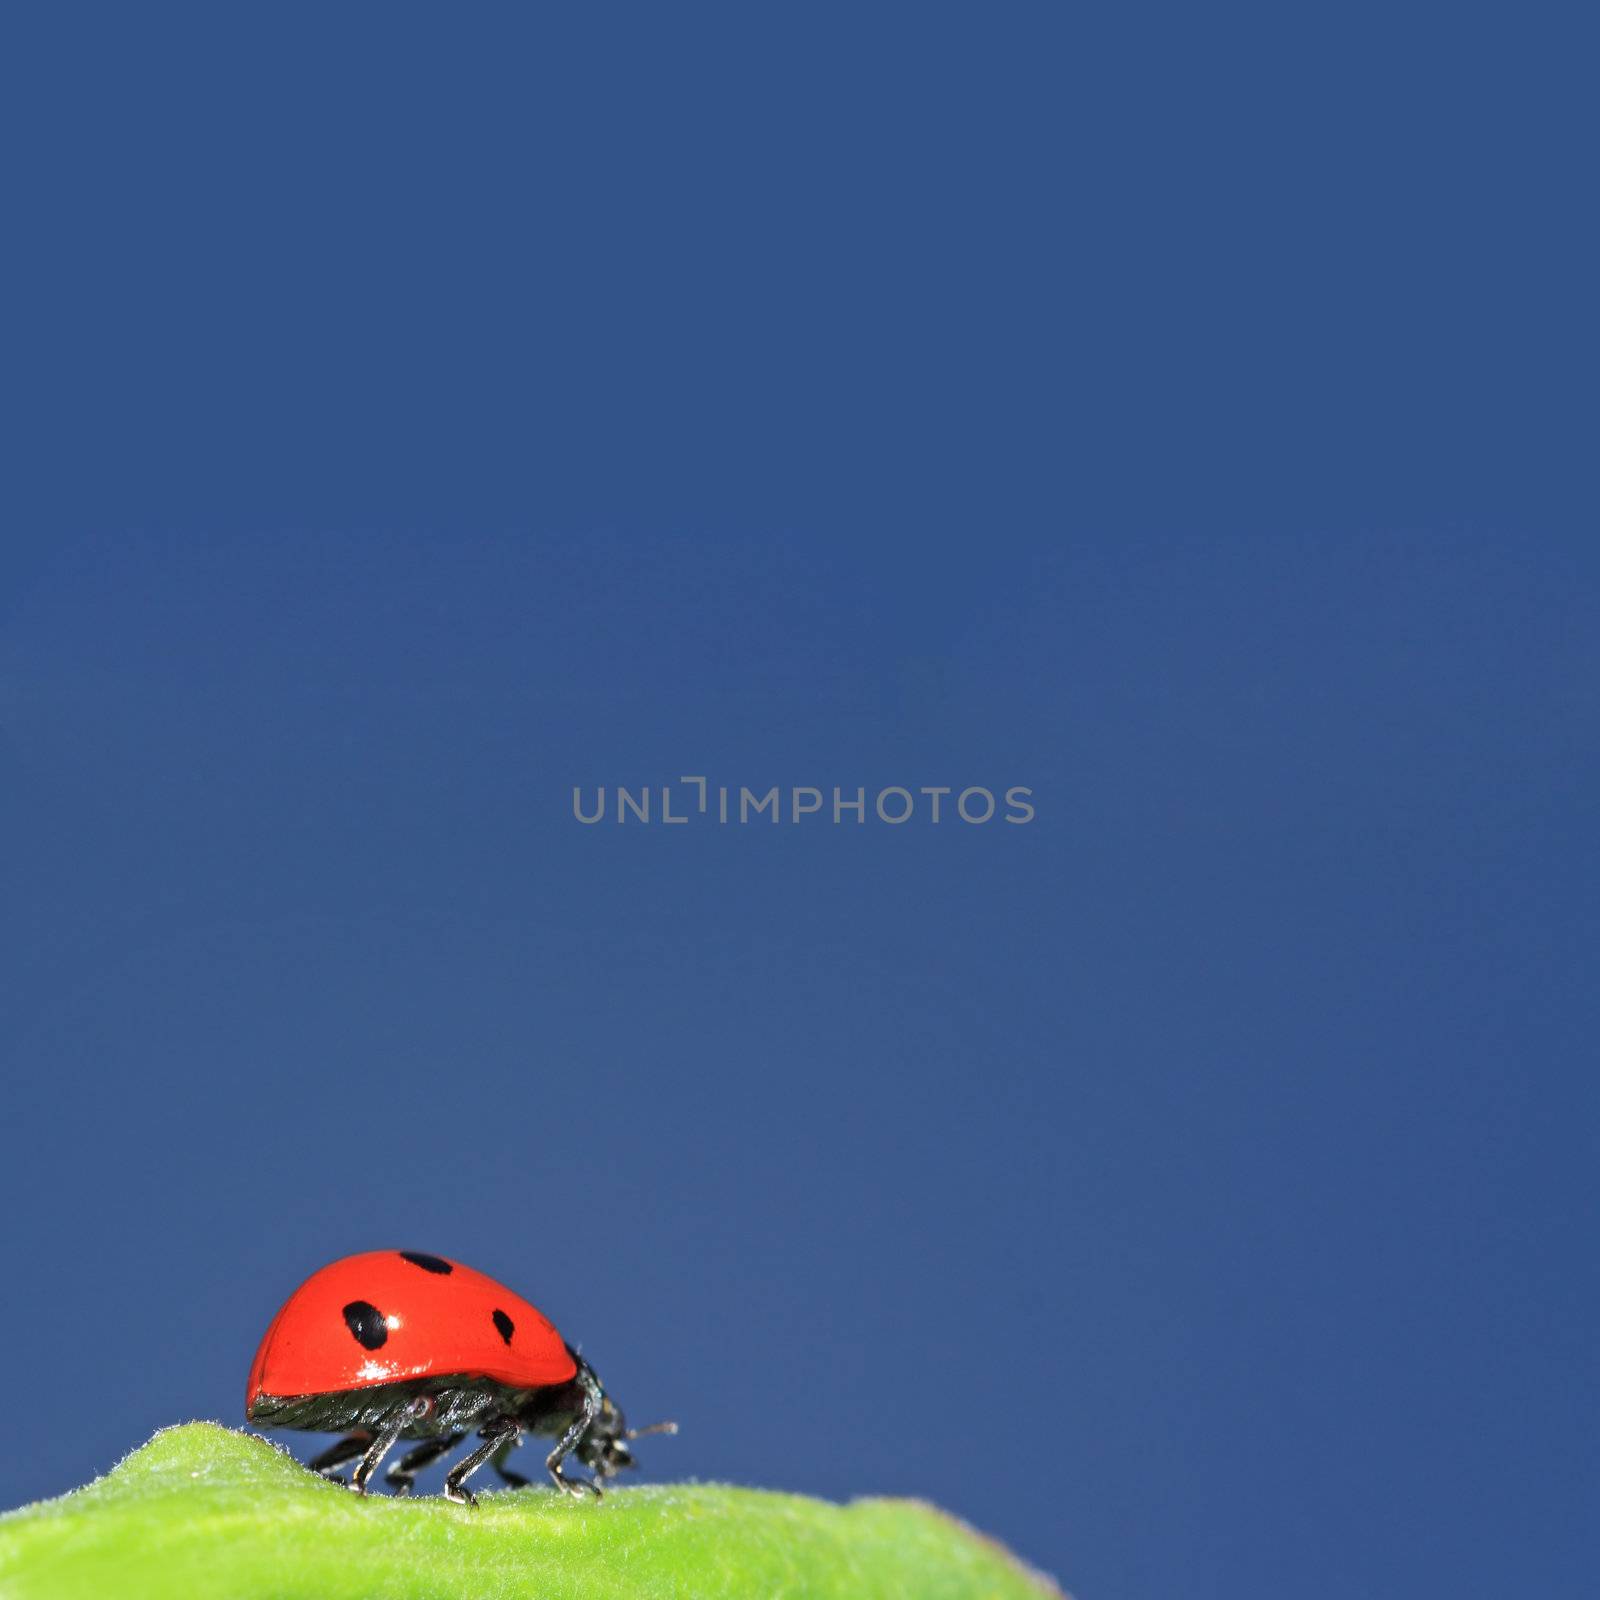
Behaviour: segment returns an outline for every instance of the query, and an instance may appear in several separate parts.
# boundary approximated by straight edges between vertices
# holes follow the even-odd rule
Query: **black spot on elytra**
[[[351,1333],[362,1346],[369,1350],[376,1350],[386,1342],[389,1330],[383,1314],[374,1306],[368,1302],[357,1300],[343,1306],[343,1317]]]
[[[452,1263],[431,1254],[409,1251],[400,1251],[400,1256],[408,1262],[430,1273],[446,1275],[453,1271]]]
[[[514,1332],[514,1324],[512,1320],[503,1310],[496,1308],[493,1312],[493,1322],[504,1342],[509,1346]]]

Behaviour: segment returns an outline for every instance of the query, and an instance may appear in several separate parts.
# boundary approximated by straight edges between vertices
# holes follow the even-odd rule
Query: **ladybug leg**
[[[578,1376],[583,1392],[582,1410],[558,1441],[546,1460],[547,1470],[557,1489],[581,1498],[586,1492],[599,1499],[603,1492],[598,1482],[566,1476],[561,1470],[562,1461],[580,1444],[600,1415],[604,1401],[604,1394],[597,1379],[586,1364],[580,1364]]]
[[[369,1480],[411,1419],[407,1411],[404,1410],[384,1423],[382,1429],[368,1447],[352,1474],[350,1487],[365,1496]]]
[[[352,1474],[351,1487],[359,1493],[366,1495],[368,1483],[386,1455],[407,1427],[433,1415],[437,1408],[437,1400],[428,1394],[414,1397],[409,1403],[393,1411],[384,1422],[381,1431],[372,1441]]]
[[[365,1429],[353,1431],[313,1458],[308,1464],[309,1469],[337,1483],[345,1482],[334,1470],[346,1462],[364,1454],[372,1442],[371,1432]]]
[[[411,1490],[417,1473],[454,1448],[464,1436],[461,1432],[454,1432],[421,1442],[387,1470],[386,1480],[396,1495],[408,1494]]]
[[[521,1427],[515,1417],[502,1415],[487,1422],[480,1431],[481,1443],[455,1466],[446,1476],[443,1492],[446,1498],[456,1503],[477,1506],[477,1497],[464,1486],[464,1481],[489,1458],[516,1441]]]
[[[505,1466],[506,1459],[519,1441],[517,1435],[506,1439],[494,1453],[490,1459],[492,1468],[507,1486],[514,1489],[526,1487],[530,1480],[525,1476]]]

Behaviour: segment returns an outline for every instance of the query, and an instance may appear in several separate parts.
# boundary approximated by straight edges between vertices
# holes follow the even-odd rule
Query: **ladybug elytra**
[[[445,1258],[414,1251],[374,1251],[343,1258],[315,1272],[283,1305],[262,1339],[248,1379],[246,1417],[259,1426],[346,1434],[309,1465],[337,1482],[336,1468],[359,1457],[349,1483],[360,1493],[399,1439],[420,1441],[385,1474],[396,1493],[408,1493],[417,1473],[477,1429],[481,1442],[449,1470],[444,1495],[459,1504],[477,1504],[464,1480],[487,1461],[510,1487],[528,1483],[504,1463],[524,1432],[556,1438],[545,1464],[555,1486],[573,1495],[601,1494],[603,1481],[635,1463],[625,1441],[647,1433],[676,1431],[672,1423],[631,1431],[594,1372],[536,1307],[485,1275]],[[593,1481],[566,1475],[561,1465],[570,1454],[594,1472]]]

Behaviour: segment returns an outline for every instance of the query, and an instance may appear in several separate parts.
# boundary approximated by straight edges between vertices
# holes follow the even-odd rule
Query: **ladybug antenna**
[[[665,1421],[642,1427],[626,1430],[624,1437],[628,1439],[636,1439],[643,1436],[655,1434],[677,1434],[679,1425],[674,1421]]]

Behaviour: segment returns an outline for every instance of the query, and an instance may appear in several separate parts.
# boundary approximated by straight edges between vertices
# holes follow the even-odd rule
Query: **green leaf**
[[[141,1600],[145,1597],[410,1600],[664,1600],[670,1596],[705,1600],[1038,1600],[1059,1592],[991,1542],[926,1504],[871,1498],[844,1507],[797,1496],[718,1485],[659,1486],[610,1491],[602,1502],[579,1502],[546,1489],[484,1493],[477,1511],[435,1498],[366,1497],[317,1477],[267,1441],[207,1422],[165,1429],[106,1476],[78,1491],[0,1517],[0,1594],[7,1600]]]

